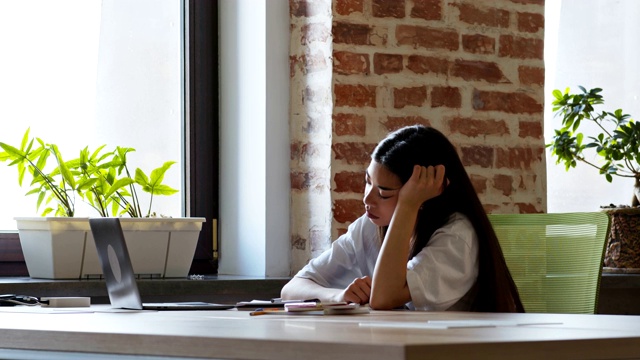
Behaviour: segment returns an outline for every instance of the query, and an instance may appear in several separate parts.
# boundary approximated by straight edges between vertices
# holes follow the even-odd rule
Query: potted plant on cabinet
[[[88,204],[101,216],[124,216],[121,221],[131,256],[135,272],[140,275],[164,277],[187,277],[204,218],[181,218],[153,217],[151,212],[154,195],[174,195],[176,190],[162,183],[166,172],[175,162],[168,161],[147,176],[139,167],[132,178],[128,167],[127,154],[135,150],[131,148],[116,147],[114,151],[104,151],[104,145],[92,152],[86,147],[79,152],[79,157],[65,162],[56,144],[47,144],[39,138],[30,138],[28,129],[18,147],[0,142],[0,161],[8,161],[10,166],[17,166],[19,183],[22,187],[26,175],[31,177],[30,189],[26,195],[37,195],[37,210],[43,207],[41,218],[16,218],[26,264],[31,277],[59,279],[70,278],[88,278],[101,276],[101,270],[87,219],[75,217],[76,196]],[[144,214],[138,196],[139,191],[148,192],[150,196],[148,209]],[[56,217],[44,217],[52,214]]]
[[[558,90],[554,91],[553,112],[562,118],[562,127],[556,131],[552,142],[546,145],[551,148],[552,156],[556,157],[556,163],[563,163],[567,171],[581,162],[596,169],[611,183],[615,177],[635,178],[634,188],[629,190],[631,201],[631,206],[620,206],[612,205],[603,207],[611,218],[611,227],[604,260],[605,269],[612,272],[640,272],[640,124],[632,119],[620,109],[613,111],[596,111],[595,106],[604,104],[601,88],[587,90],[580,85],[581,93],[571,94],[568,87],[564,93]],[[587,137],[578,130],[584,121],[594,123],[600,131]],[[589,151],[593,152],[601,163],[592,162],[584,153]]]

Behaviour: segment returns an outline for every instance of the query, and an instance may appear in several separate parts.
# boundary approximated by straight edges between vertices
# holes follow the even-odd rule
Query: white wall
[[[220,249],[219,274],[262,276],[285,276],[289,274],[289,214],[290,192],[289,167],[289,124],[288,115],[289,93],[288,58],[289,40],[289,3],[285,0],[227,0],[219,2],[220,36],[220,200]]]
[[[612,111],[621,108],[635,119],[640,119],[640,73],[637,60],[640,56],[640,22],[636,21],[640,13],[640,0],[555,0],[546,2],[545,41],[546,82],[545,89],[545,142],[550,143],[555,130],[561,127],[561,120],[552,116],[551,103],[553,99],[551,91],[570,87],[572,92],[579,91],[578,84],[588,88],[602,87],[605,104],[600,110]],[[615,177],[611,184],[595,169],[583,163],[566,173],[563,165],[557,165],[547,149],[547,181],[548,212],[587,211],[598,211],[600,206],[610,204],[631,204],[633,179]]]

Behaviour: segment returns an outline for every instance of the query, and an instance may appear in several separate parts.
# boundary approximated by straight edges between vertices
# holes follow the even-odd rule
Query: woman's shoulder
[[[364,214],[348,226],[347,234],[352,240],[356,241],[360,241],[367,240],[373,238],[377,235],[377,226],[370,221],[365,214]]]
[[[466,226],[473,227],[473,226],[470,219],[464,214],[460,212],[455,212],[450,215],[448,220],[445,226],[449,225],[454,226]]]
[[[475,229],[471,221],[465,214],[459,212],[455,212],[451,214],[448,220],[437,232],[450,234],[469,242],[478,237],[477,236]]]

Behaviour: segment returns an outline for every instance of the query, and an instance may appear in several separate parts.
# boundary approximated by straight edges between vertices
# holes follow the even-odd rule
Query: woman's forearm
[[[391,309],[402,305],[411,300],[411,297],[406,279],[407,273],[407,260],[409,255],[411,239],[415,226],[417,215],[417,210],[410,207],[405,207],[398,205],[389,225],[376,265],[373,277],[370,304],[373,309]]]
[[[444,191],[445,171],[444,165],[426,166],[415,165],[411,176],[399,191],[397,203],[390,221],[375,268],[372,283],[372,289],[370,303],[373,309],[388,309],[397,307],[411,300],[411,296],[406,279],[407,275],[407,263],[410,252],[411,241],[415,228],[420,208],[426,201],[440,195]]]

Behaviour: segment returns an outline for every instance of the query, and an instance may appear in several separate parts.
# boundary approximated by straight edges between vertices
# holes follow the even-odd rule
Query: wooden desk
[[[299,359],[460,359],[464,358],[507,359],[616,359],[640,357],[640,316],[600,315],[498,314],[463,313],[389,312],[374,312],[370,314],[345,316],[283,315],[250,316],[246,311],[152,312],[50,314],[8,313],[5,307],[0,313],[0,349],[16,349],[177,357],[186,358]],[[430,320],[459,320],[464,319],[537,323],[537,325],[450,329],[429,329],[411,328],[425,323]],[[391,326],[402,323],[404,328],[362,326],[378,322]],[[97,311],[105,306],[91,308]]]

